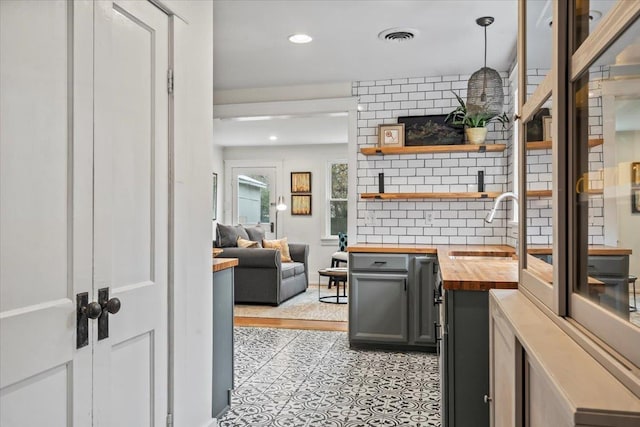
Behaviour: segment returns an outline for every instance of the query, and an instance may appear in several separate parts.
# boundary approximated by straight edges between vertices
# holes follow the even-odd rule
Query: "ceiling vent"
[[[404,42],[409,41],[413,39],[418,35],[418,31],[414,29],[404,28],[393,28],[382,31],[377,35],[380,40],[391,42]]]

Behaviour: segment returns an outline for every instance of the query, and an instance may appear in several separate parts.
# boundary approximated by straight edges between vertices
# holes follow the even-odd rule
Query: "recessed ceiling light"
[[[294,34],[290,36],[289,36],[288,40],[293,43],[298,44],[303,44],[311,42],[313,40],[311,36],[305,34],[299,33],[301,34]]]
[[[273,135],[269,137],[269,140],[274,141],[276,141],[278,139],[277,136]]]

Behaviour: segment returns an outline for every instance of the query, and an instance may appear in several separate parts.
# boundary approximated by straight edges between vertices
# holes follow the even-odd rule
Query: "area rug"
[[[305,292],[294,297],[283,303],[277,307],[258,305],[250,305],[236,304],[234,307],[234,315],[238,317],[252,317],[315,320],[334,321],[348,321],[348,304],[339,304],[323,303],[318,301],[318,287],[312,284]],[[326,285],[321,288],[322,295],[335,295],[335,289],[327,290]]]

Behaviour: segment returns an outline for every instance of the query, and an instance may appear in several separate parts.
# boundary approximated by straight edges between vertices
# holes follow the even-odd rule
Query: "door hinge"
[[[169,94],[172,94],[174,90],[174,80],[173,71],[172,69],[168,69],[167,74],[167,89]]]
[[[167,414],[166,421],[166,423],[167,427],[173,427],[173,418],[172,414]]]

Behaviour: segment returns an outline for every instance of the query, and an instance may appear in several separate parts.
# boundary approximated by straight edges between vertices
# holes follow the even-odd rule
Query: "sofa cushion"
[[[217,226],[216,239],[218,247],[237,247],[237,241],[238,237],[242,237],[243,239],[250,240],[248,235],[244,228],[240,225],[236,226],[229,226],[218,224]]]
[[[287,263],[292,261],[290,254],[287,238],[286,237],[278,240],[263,240],[263,247],[268,248],[279,249],[281,254],[281,262]]]
[[[250,240],[243,239],[242,237],[238,237],[237,242],[237,247],[242,248],[257,248],[258,246],[258,242]]]
[[[262,242],[265,237],[265,231],[262,227],[258,226],[250,227],[245,227],[245,230],[248,235],[250,240],[257,242],[258,242],[258,247],[262,247]]]
[[[297,262],[293,262],[287,263],[281,265],[281,270],[282,280],[300,274],[304,274],[304,264]]]

